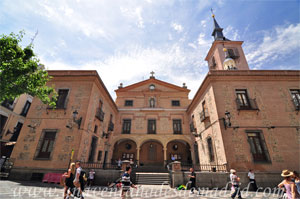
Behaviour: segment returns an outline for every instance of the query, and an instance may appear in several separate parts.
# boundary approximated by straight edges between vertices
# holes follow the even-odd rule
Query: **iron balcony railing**
[[[108,131],[114,131],[114,123],[110,121],[108,127]]]
[[[81,167],[84,169],[97,169],[112,170],[116,170],[121,169],[117,164],[107,163],[91,162],[81,162]]]
[[[208,109],[206,108],[205,107],[201,113],[200,111],[200,119],[202,123],[205,119],[209,118],[209,116]]]
[[[194,123],[192,121],[190,124],[190,131],[191,133],[196,132],[197,132],[197,130],[194,126]]]
[[[259,110],[256,100],[257,99],[250,99],[249,97],[247,103],[242,102],[239,98],[236,98],[236,103],[238,111],[239,110]]]
[[[199,171],[212,172],[227,172],[227,164],[195,164],[182,162],[181,165],[182,171],[187,171],[191,168],[194,168],[195,171]]]
[[[95,117],[99,119],[101,121],[105,120],[104,119],[104,117],[105,113],[103,112],[101,108],[97,108]]]

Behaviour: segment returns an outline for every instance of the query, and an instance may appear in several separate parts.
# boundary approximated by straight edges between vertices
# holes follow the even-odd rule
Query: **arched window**
[[[150,108],[154,108],[155,106],[155,98],[153,97],[151,97],[149,101]]]
[[[209,156],[210,162],[214,162],[215,158],[214,156],[214,152],[213,148],[212,139],[209,137],[207,140],[208,150],[209,152]]]

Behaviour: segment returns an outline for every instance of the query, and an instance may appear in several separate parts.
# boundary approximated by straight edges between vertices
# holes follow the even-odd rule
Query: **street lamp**
[[[225,112],[225,118],[222,118],[224,123],[225,130],[228,128],[226,127],[231,127],[230,117],[231,118],[230,112],[226,111]]]
[[[80,129],[81,124],[82,120],[82,117],[81,117],[78,119],[77,120],[78,113],[76,109],[73,113],[73,122],[77,124],[78,125],[78,129]]]

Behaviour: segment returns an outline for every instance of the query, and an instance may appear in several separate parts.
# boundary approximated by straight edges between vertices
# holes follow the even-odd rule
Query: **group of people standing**
[[[281,176],[285,179],[277,186],[280,188],[284,191],[287,199],[300,199],[300,180],[299,175],[296,171],[292,172],[287,170],[283,170],[281,174]],[[237,196],[242,199],[239,184],[240,186],[240,178],[236,175],[236,171],[232,168],[230,171],[230,178],[232,185],[232,189],[233,193],[231,194],[231,198],[235,198]],[[257,191],[257,187],[255,179],[255,175],[253,171],[254,170],[249,170],[248,176],[250,184],[250,188],[252,188],[252,191]]]

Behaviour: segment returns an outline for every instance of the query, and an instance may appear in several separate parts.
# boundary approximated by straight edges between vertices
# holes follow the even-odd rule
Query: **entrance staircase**
[[[166,184],[170,184],[169,174],[167,169],[164,166],[160,165],[144,165],[135,169],[135,176],[136,184],[153,185],[159,185]]]
[[[137,172],[136,175],[136,184],[153,185],[162,185],[162,184],[166,185],[170,184],[169,173],[159,173],[141,172]]]

